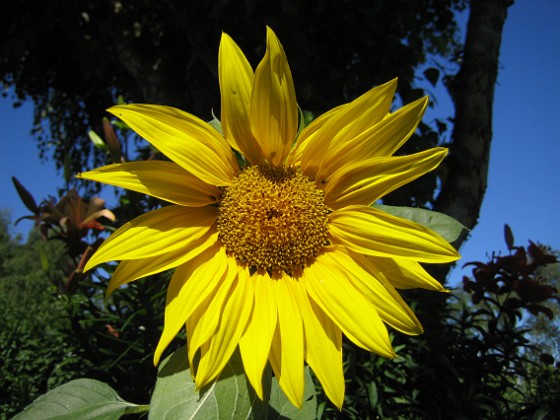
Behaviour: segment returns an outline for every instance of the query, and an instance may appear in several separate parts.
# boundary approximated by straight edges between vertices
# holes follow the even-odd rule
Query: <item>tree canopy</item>
[[[53,157],[60,169],[70,154],[73,172],[104,163],[87,136],[88,128],[99,130],[105,109],[115,103],[119,94],[127,101],[165,104],[179,107],[204,119],[211,119],[211,113],[219,114],[220,103],[217,76],[217,51],[222,30],[231,35],[247,54],[253,66],[264,49],[265,25],[272,26],[282,40],[292,68],[300,106],[317,114],[354,98],[368,89],[395,77],[399,77],[399,93],[403,102],[409,102],[423,95],[417,75],[418,67],[425,65],[430,56],[450,60],[458,55],[457,28],[454,12],[464,7],[464,0],[437,1],[433,0],[284,2],[258,0],[235,2],[225,0],[188,2],[146,0],[131,2],[112,1],[46,2],[24,0],[10,0],[5,6],[0,22],[1,75],[4,86],[13,87],[18,100],[32,99],[35,104],[35,132],[41,153],[46,158],[47,145],[54,145]],[[425,126],[425,133],[431,144],[437,141],[437,135]],[[439,69],[431,68],[431,82],[437,81]],[[428,189],[436,187],[433,181]]]

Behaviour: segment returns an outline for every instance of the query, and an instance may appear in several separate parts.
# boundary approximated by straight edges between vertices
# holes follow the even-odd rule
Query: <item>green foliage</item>
[[[36,231],[30,237],[28,244],[20,245],[11,240],[2,241],[0,248],[0,304],[5,309],[0,314],[0,321],[6,327],[0,330],[0,387],[3,391],[0,399],[1,411],[9,416],[21,410],[35,398],[49,389],[76,378],[89,377],[101,380],[119,389],[119,393],[129,400],[140,403],[148,403],[155,382],[156,370],[151,360],[151,353],[159,337],[162,321],[165,281],[139,281],[127,288],[126,293],[117,292],[106,303],[103,296],[108,278],[85,276],[75,269],[81,265],[85,251],[101,240],[90,228],[76,236],[67,233],[74,231],[71,225],[60,226],[56,224],[44,224],[43,237],[50,239],[45,243]],[[140,199],[128,200],[127,213],[134,212],[137,204],[142,202],[142,209],[148,205]],[[4,220],[0,232],[2,239],[9,238]],[[41,213],[38,220],[43,220],[46,213]],[[108,273],[112,273],[112,267],[106,267]]]
[[[309,368],[305,368],[305,380],[304,401],[301,409],[294,407],[283,393],[276,379],[271,377],[270,370],[266,371],[264,382],[265,400],[261,401],[256,395],[247,381],[239,355],[235,354],[222,372],[220,380],[200,390],[196,389],[187,361],[186,347],[181,347],[161,364],[150,405],[138,405],[130,403],[121,398],[115,390],[105,383],[90,379],[81,379],[72,381],[56,388],[38,398],[14,419],[21,420],[31,420],[53,418],[78,419],[118,419],[124,414],[148,412],[151,419],[200,419],[229,418],[260,419],[274,418],[289,419],[315,419],[317,405],[312,378],[309,372]]]
[[[105,383],[89,379],[77,379],[60,386],[41,396],[22,412],[13,419],[20,420],[33,420],[54,418],[92,420],[96,419],[111,420],[119,419],[123,414],[147,411],[147,407],[139,406],[126,402],[109,386]]]
[[[276,379],[271,377],[269,369],[265,374],[264,384],[265,402],[261,401],[256,395],[247,380],[239,355],[235,354],[223,371],[218,382],[213,383],[200,390],[196,390],[189,368],[186,348],[182,347],[176,351],[162,363],[150,405],[150,417],[156,419],[173,419],[178,418],[189,419],[232,418],[257,419],[274,418],[297,419],[311,419],[315,417],[317,403],[315,398],[313,382],[309,373],[309,367],[305,371],[305,381],[304,402],[301,410],[291,404],[280,388]]]
[[[393,344],[398,357],[391,360],[380,357],[372,353],[356,348],[351,342],[346,342],[343,347],[345,359],[344,367],[346,382],[346,393],[343,407],[341,412],[329,402],[322,391],[318,390],[320,418],[327,419],[401,418],[415,418],[422,412],[419,404],[418,395],[419,390],[415,380],[420,373],[418,364],[414,359],[413,346],[402,344],[393,336]]]
[[[560,389],[560,366],[558,361],[555,366],[551,365],[535,367],[533,364],[530,368],[532,381],[527,386],[525,391],[527,396],[524,401],[526,406],[522,413],[535,419],[543,419],[550,418],[560,412],[560,396],[558,392]]]
[[[43,272],[38,256],[41,250],[54,266],[64,266],[65,262],[64,250],[61,243],[53,242],[46,244],[41,241],[37,231],[31,234],[26,244],[21,244],[13,240],[8,233],[8,220],[4,216],[0,220],[0,301],[0,326],[0,390],[0,410],[4,415],[9,416],[20,410],[35,397],[45,392],[49,387],[59,385],[71,379],[76,371],[82,371],[86,363],[77,356],[77,345],[69,333],[70,324],[66,314],[64,302]]]

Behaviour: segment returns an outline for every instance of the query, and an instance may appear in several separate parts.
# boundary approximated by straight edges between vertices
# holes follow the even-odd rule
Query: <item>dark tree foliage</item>
[[[284,44],[293,72],[300,105],[316,114],[353,99],[371,87],[398,76],[401,100],[408,102],[423,95],[423,91],[416,88],[415,71],[431,55],[447,57],[457,52],[455,10],[463,7],[464,0],[419,0],[377,1],[365,0],[327,1],[279,1],[251,0],[240,2],[224,0],[178,1],[142,0],[133,2],[84,0],[72,2],[64,1],[9,0],[4,2],[0,22],[0,72],[4,84],[15,89],[17,100],[32,99],[36,105],[34,129],[42,155],[46,157],[48,143],[53,146],[53,157],[60,169],[69,154],[73,172],[105,163],[99,151],[94,150],[86,132],[90,127],[99,132],[105,109],[115,103],[118,95],[122,95],[126,101],[160,103],[179,107],[209,120],[212,109],[218,116],[220,103],[217,76],[217,54],[221,30],[228,33],[240,44],[254,67],[264,52],[265,25],[271,26]],[[417,205],[425,204],[433,195],[436,180],[424,178],[422,188],[416,188]],[[436,133],[424,125],[425,142],[420,146],[411,141],[411,148],[426,149],[438,141]],[[401,196],[410,198],[411,194],[406,192]]]

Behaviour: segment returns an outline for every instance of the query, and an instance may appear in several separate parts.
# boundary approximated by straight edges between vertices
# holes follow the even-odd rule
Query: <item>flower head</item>
[[[422,326],[395,289],[418,287],[442,291],[443,287],[422,268],[418,262],[445,263],[459,259],[458,254],[442,237],[422,226],[378,210],[370,205],[391,191],[435,168],[447,154],[444,148],[435,148],[408,156],[392,156],[414,132],[427,105],[426,97],[389,113],[396,86],[396,79],[373,89],[353,101],[321,115],[298,134],[298,110],[292,76],[283,49],[272,30],[268,29],[266,54],[254,72],[240,49],[226,33],[222,37],[219,54],[222,134],[199,118],[174,108],[156,105],[123,105],[108,109],[172,160],[128,163],[106,166],[79,176],[158,197],[172,203],[130,221],[104,242],[85,269],[107,261],[121,260],[108,286],[108,293],[136,279],[172,268],[176,269],[168,287],[163,333],[155,353],[155,363],[176,334],[186,325],[188,356],[192,366],[197,354],[195,381],[199,388],[215,380],[238,347],[246,374],[257,394],[263,398],[262,374],[269,362],[283,390],[296,406],[301,406],[304,386],[304,360],[309,364],[334,404],[341,407],[343,401],[342,334],[360,347],[387,357],[394,357],[386,325],[406,334],[421,334]]]

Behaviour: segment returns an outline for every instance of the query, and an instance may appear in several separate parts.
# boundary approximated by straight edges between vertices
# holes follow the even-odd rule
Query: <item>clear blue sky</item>
[[[560,3],[556,0],[518,0],[510,9],[504,33],[500,59],[500,70],[495,94],[494,115],[494,135],[491,152],[489,183],[478,224],[461,250],[464,262],[483,259],[492,251],[504,250],[503,226],[506,222],[512,227],[517,244],[526,244],[528,239],[548,244],[560,250],[560,229],[557,220],[560,201],[557,188],[560,183],[559,159],[560,153],[560,108],[557,104],[560,93],[560,29],[557,23],[560,19]],[[35,144],[29,133],[32,120],[32,107],[28,104],[14,111],[8,100],[0,99],[0,119],[2,126],[0,141],[2,148],[0,155],[0,208],[11,208],[13,220],[28,213],[21,203],[12,185],[10,177],[14,174],[37,199],[56,192],[56,188],[62,185],[62,176],[56,173],[52,162],[40,163]],[[33,223],[23,220],[13,232],[26,233]],[[458,268],[452,273],[452,283],[457,281],[469,271]],[[445,98],[438,98],[441,106],[445,106]]]

